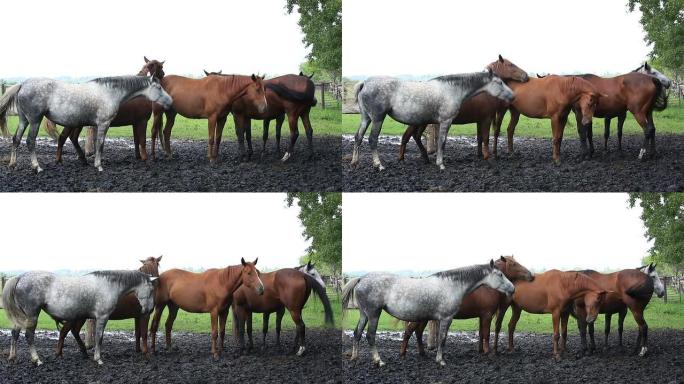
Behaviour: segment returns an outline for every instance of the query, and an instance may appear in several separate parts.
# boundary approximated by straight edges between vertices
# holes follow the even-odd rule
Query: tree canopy
[[[328,72],[337,80],[341,76],[342,60],[342,0],[287,0],[286,7],[288,13],[292,13],[296,9],[300,16],[299,25],[305,36],[303,40],[306,46],[311,48],[308,58],[312,65]]]
[[[638,8],[642,15],[640,21],[646,33],[645,41],[653,46],[651,54],[656,63],[675,72],[680,73],[684,72],[684,0],[628,0],[629,10],[633,11]]]
[[[638,204],[643,210],[641,217],[646,228],[645,236],[650,240],[654,241],[651,251],[651,259],[673,266],[684,266],[684,193],[630,193],[629,203],[632,208]]]
[[[342,193],[312,193],[288,193],[286,199],[287,206],[290,207],[296,203],[300,209],[299,218],[304,228],[303,235],[307,240],[311,239],[311,244],[307,251],[306,261],[310,260],[317,264],[318,270],[337,275],[341,274],[342,242]]]

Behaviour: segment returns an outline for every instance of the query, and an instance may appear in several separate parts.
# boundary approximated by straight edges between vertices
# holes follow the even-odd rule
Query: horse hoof
[[[297,356],[301,356],[303,355],[305,351],[305,347],[304,346],[300,346],[299,349],[296,354]]]
[[[98,365],[101,366],[103,365],[103,361],[100,359],[98,359],[97,362]]]
[[[282,156],[281,162],[283,162],[283,163],[287,161],[291,156],[292,155],[288,152],[287,151],[283,157]]]
[[[644,357],[646,355],[647,351],[647,347],[643,346],[641,349],[641,350],[638,355],[641,357]]]
[[[445,170],[445,166],[442,164],[439,165],[440,170]]]
[[[439,364],[441,367],[445,367],[446,366],[446,362],[444,360],[440,360],[439,363]]]
[[[38,368],[40,366],[44,364],[43,363],[42,361],[38,359],[35,363]]]
[[[39,166],[35,168],[36,174],[38,174],[44,170]]]
[[[374,361],[374,363],[377,367],[381,367],[385,366],[385,364],[382,360],[378,359],[379,360]]]

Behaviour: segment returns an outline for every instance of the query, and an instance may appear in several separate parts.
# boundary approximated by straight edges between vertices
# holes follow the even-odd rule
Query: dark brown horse
[[[584,126],[590,122],[601,94],[591,83],[579,77],[571,76],[565,77],[552,75],[540,79],[531,77],[526,83],[510,80],[505,82],[515,93],[516,97],[509,107],[511,117],[508,127],[508,150],[511,154],[513,150],[513,136],[520,114],[533,118],[551,118],[553,140],[552,153],[553,162],[560,165],[560,150],[563,133],[570,112],[573,106],[578,105],[582,113],[581,122]],[[498,113],[494,122],[495,128],[494,153],[497,154],[498,138],[504,113]],[[492,69],[497,73],[497,68]]]
[[[513,350],[513,335],[522,310],[530,313],[541,314],[548,313],[552,314],[553,326],[553,355],[556,360],[560,360],[561,354],[565,349],[567,338],[567,322],[570,315],[566,308],[577,299],[582,299],[586,309],[586,321],[591,324],[598,315],[599,308],[607,293],[598,283],[586,275],[575,271],[567,272],[556,270],[550,270],[543,273],[535,275],[532,281],[519,280],[514,283],[515,289],[511,304],[512,312],[508,330],[509,343],[508,347],[509,351]],[[494,350],[497,351],[498,337],[507,307],[499,307],[496,323]],[[563,340],[559,350],[559,340],[561,336],[561,327]]]
[[[155,156],[156,138],[161,128],[163,111],[167,119],[163,131],[162,144],[167,154],[171,156],[170,139],[171,132],[177,114],[194,119],[208,118],[208,158],[211,163],[215,162],[218,154],[218,147],[216,139],[220,140],[225,123],[235,101],[242,98],[244,103],[262,113],[267,109],[267,102],[265,94],[263,78],[255,75],[248,76],[236,75],[212,75],[199,79],[195,79],[174,75],[164,76],[161,83],[163,88],[173,99],[173,107],[165,112],[160,108],[154,109],[154,118],[152,134],[152,155]]]
[[[511,301],[506,295],[496,290],[484,285],[476,289],[471,293],[464,297],[458,312],[454,319],[462,319],[479,318],[479,330],[478,351],[485,354],[489,354],[489,341],[491,321],[500,306],[505,305]],[[519,280],[531,281],[533,277],[532,273],[526,268],[517,262],[513,256],[502,256],[495,263],[497,268],[501,270],[508,279],[512,282]],[[425,351],[423,346],[422,335],[428,322],[407,322],[400,351],[400,356],[405,357],[408,341],[415,330],[420,355],[425,355]]]
[[[111,123],[110,127],[132,126],[136,158],[145,161],[148,159],[146,148],[146,137],[147,125],[155,105],[161,109],[161,107],[143,97],[138,97],[121,104],[117,114]],[[64,127],[58,139],[58,146],[55,159],[57,163],[61,163],[63,146],[67,138],[69,138],[77,152],[80,160],[85,164],[86,160],[86,155],[81,148],[78,142],[78,138],[83,128],[84,127]],[[145,64],[137,75],[141,76],[149,74],[161,79],[164,77],[163,64],[165,63],[155,60],[149,60],[144,56]],[[88,142],[92,143],[92,128],[89,126]],[[46,124],[54,126],[54,123],[48,120]],[[90,145],[86,143],[86,151]]]
[[[264,326],[268,325],[268,313],[276,312],[278,317],[276,330],[278,345],[280,340],[280,321],[286,308],[288,310],[296,326],[295,348],[298,356],[302,355],[306,349],[305,336],[305,326],[302,316],[302,310],[312,291],[317,295],[323,304],[325,313],[325,321],[327,325],[333,325],[333,312],[324,287],[311,276],[307,274],[291,268],[287,268],[268,273],[263,273],[261,276],[264,287],[264,295],[257,295],[254,291],[241,287],[234,293],[232,306],[234,322],[237,326],[237,337],[240,349],[244,349],[244,342],[245,324],[249,326],[247,330],[249,341],[248,349],[252,349],[252,336],[251,327],[252,313],[264,313]],[[264,338],[264,342],[266,329],[265,327]]]
[[[260,274],[255,266],[258,258],[253,262],[245,262],[243,257],[241,265],[231,266],[221,269],[210,269],[200,274],[178,269],[172,269],[161,274],[155,297],[155,310],[150,329],[152,351],[156,351],[156,334],[164,307],[169,307],[169,313],[165,325],[166,347],[171,348],[171,331],[179,308],[191,313],[210,313],[211,317],[212,339],[212,355],[217,360],[221,351],[217,343],[219,324],[224,328],[228,309],[231,303],[234,292],[243,285],[250,289],[255,291],[260,295],[264,293],[264,286],[260,279]]]
[[[233,104],[232,111],[238,139],[241,157],[250,158],[253,152],[251,137],[251,119],[263,120],[263,143],[261,157],[265,154],[266,143],[268,139],[270,120],[276,119],[276,153],[280,157],[281,152],[280,148],[281,128],[286,114],[290,130],[290,140],[288,148],[281,161],[285,161],[294,153],[294,146],[299,135],[297,120],[301,119],[306,132],[310,157],[313,157],[312,128],[309,115],[311,107],[316,105],[317,101],[315,97],[315,85],[311,80],[312,76],[305,76],[301,71],[299,75],[289,74],[270,79],[264,81],[264,85],[268,107],[263,112],[259,112],[245,97],[237,99]],[[222,71],[216,72],[205,72],[208,76],[212,74],[220,75]],[[248,150],[246,156],[244,146],[245,136],[247,142]],[[217,137],[217,147],[220,143],[221,138]]]
[[[619,345],[622,346],[623,324],[628,308],[632,314],[639,328],[635,352],[639,352],[640,356],[644,356],[647,351],[647,342],[648,326],[644,318],[644,311],[654,292],[661,298],[664,294],[664,286],[655,272],[655,265],[651,264],[637,269],[628,269],[608,274],[604,274],[591,270],[586,270],[581,272],[592,278],[607,291],[612,291],[601,304],[599,313],[605,313],[605,335],[604,344],[607,348],[612,314],[619,313],[618,327]],[[582,342],[582,350],[587,351],[586,333],[587,324],[583,319],[586,313],[584,303],[576,300],[572,308],[573,314],[578,320],[578,326]],[[594,330],[593,324],[588,324],[591,343],[588,353],[592,353],[595,349]]]
[[[653,111],[663,111],[667,105],[667,100],[663,86],[657,78],[642,73],[633,72],[610,78],[605,78],[589,74],[579,76],[592,84],[602,95],[594,112],[594,116],[605,118],[604,149],[607,149],[607,143],[610,132],[610,120],[616,116],[618,120],[618,150],[621,150],[622,130],[627,111],[631,112],[637,122],[644,132],[644,141],[638,157],[643,160],[644,156],[651,157],[655,155],[655,126],[653,120]],[[586,136],[589,142],[589,156],[594,150],[591,121],[588,122]],[[583,135],[581,134],[583,149],[586,142]],[[579,122],[582,118],[582,114],[576,114]]]
[[[110,316],[108,320],[119,320],[135,318],[135,327],[136,351],[141,352],[140,341],[142,336],[142,351],[145,356],[149,356],[147,341],[147,323],[150,315],[141,313],[141,307],[134,293],[131,293],[122,297],[118,302],[115,309]],[[87,354],[85,345],[80,337],[80,331],[87,319],[70,322],[65,322],[60,330],[58,344],[56,348],[56,356],[63,357],[63,351],[64,339],[70,331],[76,340],[83,355],[86,356]],[[144,260],[139,260],[143,264],[138,270],[142,272],[154,277],[159,277],[159,266],[162,256],[156,257],[149,257]]]

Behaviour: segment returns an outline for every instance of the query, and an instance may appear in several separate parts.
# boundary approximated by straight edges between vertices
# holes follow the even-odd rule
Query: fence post
[[[321,105],[322,109],[325,109],[325,83],[321,83]]]
[[[6,84],[4,80],[1,80],[0,83],[0,95],[3,95],[5,93],[6,89]]]
[[[671,278],[669,277],[664,277],[664,281],[665,280],[663,283],[665,287],[665,292],[663,298],[665,303],[667,303],[667,296],[668,288],[667,290],[669,280],[671,280]]]

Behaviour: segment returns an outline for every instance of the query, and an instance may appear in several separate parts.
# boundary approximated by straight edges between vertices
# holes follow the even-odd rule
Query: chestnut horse
[[[494,289],[483,285],[476,289],[471,293],[464,297],[463,301],[459,310],[454,319],[462,319],[479,318],[479,328],[478,351],[485,354],[489,354],[489,341],[491,321],[498,308],[502,305],[509,302],[509,298],[504,294]],[[496,267],[501,270],[506,277],[513,283],[518,280],[532,281],[533,277],[532,273],[526,268],[517,262],[513,256],[502,256],[495,263]],[[400,351],[400,356],[405,357],[408,341],[415,330],[420,356],[425,355],[425,351],[423,346],[422,335],[428,322],[407,322]],[[434,334],[430,334],[431,339]]]
[[[305,338],[305,326],[302,316],[302,310],[312,291],[317,295],[323,304],[325,313],[325,325],[333,325],[333,312],[325,288],[310,275],[291,268],[286,268],[268,273],[263,273],[261,277],[264,284],[264,295],[258,295],[251,290],[242,287],[235,291],[232,305],[234,321],[237,325],[237,337],[240,349],[244,349],[244,341],[245,325],[248,321],[249,350],[252,346],[252,338],[251,327],[252,313],[266,313],[276,312],[280,320],[286,308],[288,310],[296,326],[296,334],[294,346],[297,356],[301,356],[305,351],[306,347]],[[278,341],[280,334],[279,325],[276,330]],[[266,326],[269,318],[265,316],[264,320]]]
[[[152,156],[155,157],[156,138],[161,128],[163,111],[167,119],[164,127],[163,134],[160,138],[167,155],[171,156],[170,139],[171,132],[177,114],[194,119],[208,118],[208,156],[210,163],[215,162],[218,154],[216,138],[220,139],[228,115],[235,101],[242,98],[243,102],[262,114],[267,109],[267,103],[264,88],[263,78],[252,74],[251,76],[233,75],[212,75],[199,79],[195,79],[174,75],[165,76],[161,82],[163,88],[174,99],[172,108],[166,111],[155,107],[152,134]]]
[[[109,318],[109,320],[119,320],[135,318],[135,329],[136,351],[141,352],[140,341],[142,335],[142,351],[146,357],[149,356],[147,341],[147,322],[149,318],[149,314],[142,314],[140,305],[138,300],[134,293],[130,293],[121,298]],[[56,349],[56,356],[63,357],[63,350],[64,340],[70,330],[76,340],[83,356],[87,356],[86,347],[80,336],[80,331],[87,319],[81,319],[81,320],[65,322],[60,330],[58,343]],[[153,277],[159,277],[159,266],[162,256],[156,257],[149,257],[144,260],[139,260],[143,264],[138,270]]]
[[[551,75],[540,79],[534,77],[523,83],[511,80],[505,82],[513,90],[516,96],[509,108],[511,118],[508,127],[508,152],[513,153],[513,136],[520,114],[533,118],[551,118],[553,140],[552,145],[552,157],[555,164],[560,165],[560,150],[563,133],[569,113],[574,105],[578,105],[582,113],[582,125],[590,123],[601,93],[589,82],[573,75],[568,77]],[[494,123],[494,153],[497,154],[498,138],[504,113],[498,113]],[[493,68],[495,74],[497,69]]]
[[[654,292],[661,298],[665,292],[664,286],[655,271],[655,265],[651,264],[637,269],[628,269],[608,274],[604,274],[591,270],[581,271],[596,281],[605,289],[614,292],[608,295],[602,304],[599,313],[605,313],[605,334],[604,345],[608,346],[608,337],[610,330],[611,316],[615,313],[619,314],[618,330],[619,340],[619,345],[622,346],[623,323],[628,308],[632,314],[639,328],[635,352],[638,351],[640,356],[644,356],[647,351],[647,339],[648,327],[643,313]],[[586,334],[587,325],[583,320],[586,310],[582,302],[575,301],[571,314],[578,318],[578,326],[581,337],[583,351],[587,350]],[[594,330],[593,324],[588,324],[591,343],[589,353],[593,353],[595,349]]]
[[[583,299],[586,310],[586,323],[592,323],[598,315],[599,308],[605,297],[607,292],[602,286],[588,276],[576,271],[567,272],[556,270],[550,270],[543,273],[535,275],[532,281],[515,281],[515,292],[511,301],[512,314],[509,324],[508,333],[509,343],[508,347],[509,351],[513,350],[513,335],[522,310],[530,313],[541,314],[548,313],[552,314],[553,326],[553,355],[556,360],[560,360],[561,354],[565,349],[567,338],[567,324],[570,313],[565,309],[577,299]],[[499,308],[496,321],[494,350],[497,351],[499,332],[507,306]],[[563,341],[559,351],[558,343],[560,338],[560,332],[562,332]]]
[[[138,97],[121,104],[117,113],[113,121],[111,122],[110,127],[132,126],[136,159],[147,160],[146,139],[147,124],[152,113],[155,103],[150,101],[143,97]],[[78,139],[83,127],[73,128],[64,127],[58,139],[58,146],[55,159],[56,163],[61,163],[63,146],[67,138],[69,138],[77,152],[80,160],[85,164],[88,150],[92,150],[93,128],[88,126],[88,131],[86,147],[86,153],[84,153],[79,144]],[[159,79],[164,77],[163,65],[165,61],[150,60],[144,57],[145,64],[137,75],[141,76],[149,74]],[[48,127],[54,130],[54,123],[47,119],[46,123]],[[161,106],[156,105],[161,111]]]
[[[259,258],[252,262],[246,262],[242,257],[241,265],[231,266],[221,269],[210,269],[200,274],[178,269],[172,269],[161,274],[155,298],[155,310],[150,329],[152,352],[156,351],[156,335],[161,315],[166,305],[170,309],[165,325],[166,347],[171,348],[171,330],[179,308],[191,313],[210,313],[211,317],[212,339],[212,356],[217,360],[221,352],[217,344],[219,325],[219,319],[224,329],[228,309],[231,303],[234,292],[243,285],[254,290],[261,296],[264,292],[264,286],[260,278],[260,273],[255,266]]]
[[[594,112],[594,116],[605,118],[604,148],[607,149],[610,126],[610,118],[618,117],[618,150],[621,150],[622,130],[627,111],[631,112],[637,122],[644,132],[644,140],[638,156],[639,159],[643,159],[645,154],[648,157],[653,157],[655,153],[655,126],[653,120],[653,111],[663,111],[667,105],[667,100],[664,87],[658,79],[652,76],[636,72],[632,72],[611,78],[605,78],[590,74],[579,76],[592,84],[602,95]],[[589,142],[589,156],[594,150],[591,121],[589,121],[586,135]],[[586,144],[581,134],[583,149]],[[578,121],[582,118],[582,114],[577,114]]]

